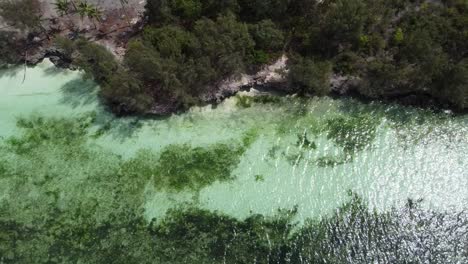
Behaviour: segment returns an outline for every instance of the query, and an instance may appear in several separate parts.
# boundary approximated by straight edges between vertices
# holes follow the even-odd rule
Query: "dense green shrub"
[[[132,91],[141,96],[151,98],[157,103],[165,100],[176,101],[184,107],[192,105],[198,102],[198,95],[205,92],[218,82],[237,73],[245,72],[247,55],[253,48],[253,42],[250,36],[246,25],[237,21],[231,13],[213,20],[206,18],[202,18],[194,22],[192,31],[175,25],[168,25],[160,26],[148,25],[145,29],[140,40],[135,40],[129,44],[128,51],[124,59],[124,65],[132,75],[142,82],[142,89],[134,91],[137,87],[128,90],[130,97],[135,100],[135,96],[131,96]],[[112,90],[108,90],[108,97],[112,99]],[[153,105],[148,103],[147,107]]]
[[[269,20],[263,20],[255,24],[251,24],[249,28],[250,33],[255,43],[256,48],[260,50],[269,51],[279,51],[283,49],[284,45],[284,34],[277,26],[273,21],[268,19]]]
[[[14,32],[0,31],[0,47],[2,47],[0,50],[0,69],[5,68],[11,65],[14,65],[19,63],[24,51],[24,41],[17,39]]]
[[[68,38],[67,38],[60,36],[56,36],[53,40],[55,45],[60,49],[64,56],[65,56],[71,60],[74,52],[76,52],[76,46],[74,41]]]
[[[330,79],[332,71],[332,66],[330,62],[324,61],[315,61],[311,59],[307,58],[300,57],[290,62],[290,66],[289,81],[291,86],[298,90],[301,94],[315,94],[320,96],[328,94],[330,91]]]
[[[452,103],[460,109],[466,109],[468,105],[468,59],[465,59],[450,67],[445,71],[443,75],[440,75],[432,92],[437,96],[448,102]]]
[[[143,34],[143,39],[154,47],[156,52],[157,51],[160,53],[162,57],[176,58],[180,59],[184,54],[186,52],[194,52],[194,48],[198,45],[195,36],[181,27],[170,25],[158,28],[156,27],[145,27]]]
[[[13,26],[18,29],[26,31],[33,31],[37,29],[43,29],[41,22],[41,3],[37,0],[2,0],[0,3],[0,17],[8,24]]]
[[[141,33],[136,35],[128,46],[123,65],[119,65],[105,49],[94,44],[78,40],[75,47],[81,54],[76,63],[95,78],[103,88],[103,97],[116,113],[147,113],[158,107],[167,107],[172,111],[185,108],[198,103],[207,94],[212,94],[222,80],[233,77],[242,72],[258,70],[259,66],[271,62],[284,52],[290,56],[290,77],[291,91],[295,92],[325,95],[331,92],[326,83],[332,72],[341,75],[353,75],[358,92],[366,96],[390,98],[414,94],[434,97],[443,103],[463,109],[467,106],[467,94],[465,62],[468,52],[468,14],[465,0],[445,0],[438,3],[433,1],[335,0],[318,1],[314,0],[252,0],[148,0],[146,7],[147,23]],[[35,6],[25,8],[18,16],[13,15],[12,6],[21,5],[34,0],[23,0],[19,2],[3,1],[2,14],[22,27],[39,29]],[[14,48],[14,42],[0,36],[0,42],[5,44],[5,52],[0,53],[0,64],[15,62],[18,55],[7,51]]]
[[[414,86],[411,85],[410,77],[415,75],[415,70],[411,65],[407,65],[400,67],[385,59],[377,59],[366,64],[365,66],[365,71],[362,73],[365,78],[358,88],[358,91],[362,94],[372,98],[377,98],[385,96],[390,96],[393,94],[397,94],[404,87],[409,90],[414,91]]]
[[[130,113],[145,114],[153,105],[155,98],[148,95],[142,82],[143,81],[127,70],[120,68],[111,76],[107,84],[101,86],[100,94],[105,100],[114,112],[120,114],[126,114]]]
[[[80,68],[84,70],[88,77],[92,78],[99,84],[104,86],[109,83],[110,79],[115,73],[119,69],[119,65],[114,56],[114,55],[103,46],[87,41],[83,39],[80,39],[75,43],[79,56],[75,62]]]

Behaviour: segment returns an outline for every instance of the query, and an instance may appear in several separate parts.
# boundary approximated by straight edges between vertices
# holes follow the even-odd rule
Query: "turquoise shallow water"
[[[177,192],[146,187],[142,206],[148,219],[163,215],[167,209],[187,203],[194,204],[199,207],[222,212],[243,219],[253,213],[268,215],[275,214],[279,208],[292,208],[297,206],[299,219],[328,214],[348,199],[347,192],[351,190],[362,196],[374,208],[382,210],[401,205],[409,199],[423,199],[425,207],[452,210],[466,209],[468,204],[468,117],[454,117],[449,114],[437,114],[415,109],[377,103],[366,105],[350,100],[284,98],[275,103],[252,103],[249,108],[239,106],[235,97],[227,100],[217,107],[210,106],[193,108],[189,112],[163,119],[150,119],[140,120],[133,118],[115,119],[102,108],[97,101],[93,82],[82,80],[80,73],[55,69],[48,61],[38,66],[27,70],[27,79],[22,83],[23,71],[3,73],[0,78],[0,136],[5,139],[18,133],[16,118],[22,116],[64,117],[68,118],[94,111],[97,117],[91,131],[104,127],[98,138],[90,137],[86,140],[89,148],[98,148],[120,156],[125,160],[134,157],[139,150],[148,149],[157,154],[169,145],[186,143],[192,146],[205,146],[239,140],[247,131],[255,131],[257,137],[245,152],[231,174],[234,180],[214,183],[196,192],[190,191]],[[343,149],[321,129],[328,120],[339,117],[349,117],[362,114],[374,121],[372,131],[375,135],[364,148],[354,151],[351,158],[342,164],[324,166],[317,163],[323,157],[343,157]],[[305,134],[308,141],[313,141],[314,148],[308,148],[300,138]],[[80,169],[80,164],[65,164],[59,161],[55,166],[70,166]],[[62,185],[63,192],[67,193],[67,185]]]
[[[164,118],[117,118],[106,111],[97,98],[98,87],[78,73],[56,69],[49,61],[28,69],[23,83],[23,68],[0,72],[0,263],[155,263],[159,264],[268,263],[468,263],[468,117],[379,103],[364,104],[350,99],[311,98],[255,96],[243,93],[216,106],[195,107],[186,113]]]

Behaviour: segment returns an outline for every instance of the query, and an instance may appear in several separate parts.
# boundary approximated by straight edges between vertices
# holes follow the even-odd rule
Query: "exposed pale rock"
[[[284,86],[286,80],[285,75],[287,71],[287,56],[284,55],[272,64],[266,66],[260,71],[254,75],[242,74],[238,76],[230,78],[221,82],[217,87],[217,89],[207,89],[210,91],[200,96],[200,99],[205,102],[209,102],[218,103],[224,99],[233,95],[242,90],[248,90],[252,88],[275,86]]]
[[[342,94],[342,95],[347,93],[358,86],[360,82],[360,78],[355,76],[342,75],[338,74],[333,74],[330,80],[330,83],[332,91],[339,93],[337,94]]]

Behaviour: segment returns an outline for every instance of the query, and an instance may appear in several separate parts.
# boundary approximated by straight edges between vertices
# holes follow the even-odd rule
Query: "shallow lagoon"
[[[248,99],[246,94],[231,98],[217,106],[195,107],[187,113],[159,119],[114,118],[98,103],[95,86],[91,81],[83,80],[80,73],[55,69],[48,61],[28,70],[24,83],[22,69],[0,73],[0,134],[2,142],[0,165],[5,164],[4,175],[23,175],[17,171],[27,171],[27,179],[16,176],[1,176],[0,201],[10,216],[26,223],[34,223],[41,214],[48,214],[48,206],[56,206],[62,210],[83,206],[93,208],[94,217],[99,219],[120,206],[140,208],[148,221],[154,218],[162,219],[169,208],[197,207],[243,220],[255,213],[273,217],[281,209],[298,209],[294,220],[300,222],[309,218],[319,218],[329,215],[349,199],[349,190],[359,195],[372,208],[384,213],[394,207],[402,207],[410,199],[422,199],[422,208],[444,211],[460,211],[468,209],[468,117],[375,103],[365,104],[349,99],[335,100],[327,98],[304,100],[290,97],[259,100]],[[78,124],[78,136],[67,139],[73,124]],[[173,176],[188,185],[172,185],[169,177]],[[63,134],[56,140],[49,137],[55,130]],[[63,126],[45,120],[54,119],[61,122],[70,121]],[[162,161],[165,156],[174,158],[177,164]],[[21,129],[17,122],[19,116],[26,119]],[[35,126],[42,127],[36,142],[36,130]],[[215,175],[208,176],[213,172],[224,174],[222,178]],[[140,172],[146,177],[136,178]],[[137,171],[132,177],[132,167]]]
[[[196,193],[159,191],[145,201],[144,207],[149,218],[159,216],[168,206],[184,202],[195,202],[203,208],[220,211],[236,217],[245,217],[252,213],[273,214],[280,208],[291,208],[298,205],[300,217],[319,216],[341,205],[347,198],[347,190],[352,190],[367,199],[372,207],[383,209],[404,203],[408,199],[423,199],[426,206],[444,209],[466,209],[468,202],[468,117],[452,117],[448,114],[435,114],[415,109],[375,104],[366,105],[350,100],[312,99],[307,101],[291,98],[286,98],[274,103],[253,103],[247,107],[236,104],[237,98],[230,98],[217,107],[194,108],[188,113],[161,119],[138,120],[133,118],[115,119],[103,110],[96,100],[94,87],[90,81],[82,80],[78,72],[56,70],[48,61],[34,68],[28,69],[26,80],[22,83],[23,75],[22,70],[13,75],[3,74],[0,80],[0,103],[1,137],[6,138],[17,133],[16,118],[33,114],[45,117],[76,117],[93,110],[97,114],[95,129],[105,127],[99,138],[89,138],[88,144],[97,145],[127,159],[143,148],[157,153],[167,146],[173,144],[189,144],[193,146],[202,146],[239,140],[245,132],[255,131],[257,138],[245,152],[232,174],[234,181],[216,182]],[[365,148],[355,151],[351,160],[338,164],[326,166],[317,164],[317,160],[324,157],[341,157],[342,149],[332,140],[327,139],[326,132],[317,132],[325,121],[340,116],[352,116],[357,114],[367,115],[378,122],[375,126],[375,139],[370,140]],[[316,145],[314,149],[299,145],[303,134]]]

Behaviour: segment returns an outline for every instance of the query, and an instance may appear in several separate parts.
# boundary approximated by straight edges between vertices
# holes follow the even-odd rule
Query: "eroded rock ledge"
[[[201,95],[200,98],[203,102],[210,103],[219,103],[226,98],[235,95],[238,91],[248,90],[252,88],[258,88],[258,87],[274,89],[276,90],[287,89],[287,83],[286,78],[288,57],[283,54],[280,58],[270,65],[264,66],[262,70],[253,75],[243,74],[239,76],[223,81],[212,91]]]
[[[199,96],[200,101],[205,104],[219,104],[225,99],[235,95],[241,91],[250,91],[251,89],[283,95],[292,94],[297,93],[289,85],[287,80],[288,66],[288,56],[284,54],[271,64],[265,66],[258,72],[252,75],[246,74],[242,74],[223,81],[213,89],[208,89],[209,92],[204,93]],[[396,102],[404,105],[426,107],[440,109],[450,109],[449,105],[442,104],[428,94],[415,92],[411,93],[396,90],[392,90],[390,94],[385,94],[377,98],[373,98],[360,93],[359,88],[363,81],[360,77],[335,74],[330,77],[330,86],[332,95],[337,97],[350,96],[365,100],[380,100],[390,102]],[[73,70],[79,70],[73,63],[73,59],[66,55],[63,50],[52,44],[48,46],[41,46],[35,49],[36,53],[29,55],[25,60],[28,65],[35,65],[47,58],[58,67]],[[154,105],[146,114],[153,115],[166,116],[180,111],[177,101],[173,100],[167,100],[167,103]]]

